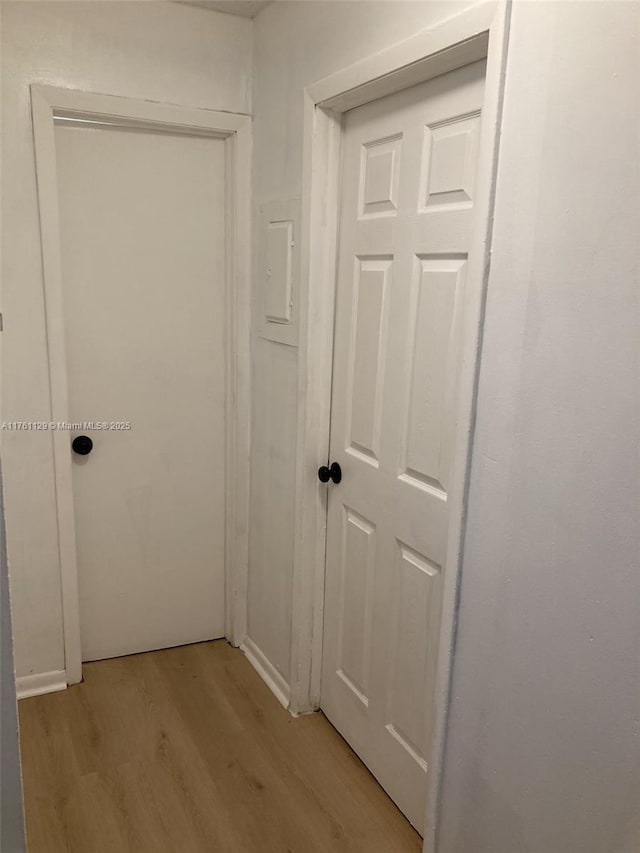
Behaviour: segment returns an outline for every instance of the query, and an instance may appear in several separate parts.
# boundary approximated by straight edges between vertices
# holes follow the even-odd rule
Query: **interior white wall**
[[[3,204],[3,349],[2,408],[4,421],[50,421],[50,409],[39,227],[29,93],[29,85],[34,82],[190,106],[247,113],[251,111],[251,20],[167,2],[2,2],[2,16]],[[12,586],[17,676],[64,669],[60,576],[57,543],[51,436],[48,432],[2,432],[6,492],[8,553]]]
[[[446,765],[439,853],[634,853],[640,850],[640,424],[639,328],[640,140],[640,5],[626,2],[516,3],[512,16],[491,267],[482,357]]]
[[[640,845],[638,756],[640,593],[637,576],[639,550],[637,283],[638,218],[637,111],[638,6],[634,3],[517,3],[513,14],[491,272],[483,349],[444,791],[440,853],[635,853]],[[3,420],[49,420],[44,313],[28,84],[33,81],[218,109],[250,111],[250,21],[168,3],[2,3],[3,118],[12,129],[3,142],[3,279],[4,341]],[[302,181],[302,87],[457,11],[462,4],[427,2],[275,2],[254,19],[254,210],[264,201],[300,197]],[[254,337],[249,629],[252,639],[283,676],[289,677],[297,361],[297,350]],[[18,672],[24,674],[62,669],[62,630],[50,439],[36,433],[2,434]]]
[[[300,2],[278,2],[264,9],[254,20],[253,91],[254,136],[253,196],[255,213],[267,201],[300,198],[302,189],[303,88],[456,13],[472,2]],[[290,662],[297,402],[298,349],[258,338],[256,331],[260,318],[254,313],[252,344],[253,367],[250,531],[248,621],[250,638],[287,682],[290,676]],[[257,248],[259,239],[257,215],[254,215],[254,280],[256,292],[260,286]]]

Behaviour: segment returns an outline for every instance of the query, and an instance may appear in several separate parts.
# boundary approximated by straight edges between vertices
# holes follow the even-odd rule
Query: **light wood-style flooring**
[[[85,681],[63,692],[22,700],[19,705],[29,853],[299,853],[419,853],[422,841],[331,724],[320,713],[293,719],[279,704],[241,653],[222,640],[83,665]]]

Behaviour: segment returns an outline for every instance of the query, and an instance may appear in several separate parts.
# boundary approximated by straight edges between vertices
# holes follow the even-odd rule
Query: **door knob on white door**
[[[93,450],[93,441],[89,436],[81,435],[75,437],[72,442],[72,451],[79,455],[88,455]]]
[[[340,483],[342,478],[341,466],[337,462],[333,462],[330,467],[322,466],[318,470],[318,477],[321,482],[326,483],[330,480],[335,484]]]

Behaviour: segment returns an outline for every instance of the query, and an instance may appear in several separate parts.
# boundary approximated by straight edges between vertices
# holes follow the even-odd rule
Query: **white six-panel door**
[[[225,260],[227,236],[225,142],[222,138],[60,121],[55,129],[59,203],[63,301],[70,422],[131,422],[131,429],[69,431],[69,453],[72,460],[82,659],[93,660],[224,636],[225,576],[225,385],[226,357]],[[81,432],[93,438],[94,449],[87,457],[72,453],[71,439]]]
[[[342,483],[329,486],[325,620],[321,706],[419,832],[423,829],[443,574],[447,564],[448,488],[459,358],[460,322],[465,296],[465,275],[474,207],[474,183],[486,63],[480,62],[348,112],[344,123],[330,454],[342,467]]]

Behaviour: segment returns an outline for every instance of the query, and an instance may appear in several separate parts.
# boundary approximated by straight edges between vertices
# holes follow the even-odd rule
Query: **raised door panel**
[[[462,296],[466,258],[462,256],[455,258],[416,257],[414,268],[414,291],[412,297],[412,326],[410,330],[407,360],[407,374],[410,378],[407,399],[403,458],[401,468],[403,479],[413,485],[430,487],[446,498],[449,458],[449,437],[452,429],[450,400],[457,362],[457,317]]]
[[[470,207],[472,203],[475,178],[476,154],[480,120],[479,111],[470,115],[458,116],[425,126],[425,135],[423,160],[421,201],[424,209],[436,208],[446,206]]]
[[[399,184],[402,134],[380,140],[368,141],[362,145],[361,153],[359,214],[362,219],[377,216],[392,216],[397,212]]]
[[[386,729],[419,768],[425,773],[429,732],[428,718],[431,712],[426,701],[434,670],[439,610],[441,568],[399,540],[396,544],[396,558],[393,594],[391,637],[390,674],[387,686],[387,708]]]
[[[339,636],[337,673],[347,687],[364,705],[368,705],[373,593],[375,564],[375,528],[373,524],[352,510],[345,507],[343,517],[342,563],[340,599],[342,603]]]
[[[356,258],[354,264],[353,302],[351,336],[351,352],[348,389],[349,405],[348,450],[373,465],[377,465],[379,451],[380,423],[387,329],[389,286],[392,264],[391,257],[375,258]]]

